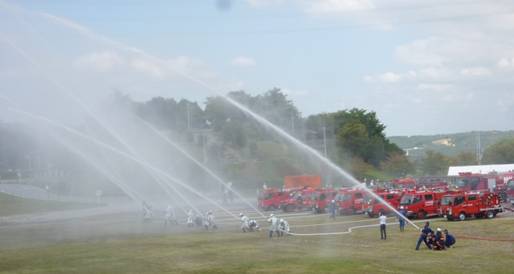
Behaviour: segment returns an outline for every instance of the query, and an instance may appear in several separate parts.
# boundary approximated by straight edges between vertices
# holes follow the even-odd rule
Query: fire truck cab
[[[406,216],[410,218],[413,217],[420,219],[439,215],[439,204],[441,199],[445,193],[444,192],[428,191],[417,191],[405,193],[402,197],[400,201],[400,205],[406,212]]]
[[[336,201],[338,205],[340,215],[347,214],[354,214],[363,213],[365,204],[367,204],[367,194],[364,190],[356,189],[344,189],[339,192],[336,197]]]
[[[297,190],[290,191],[289,196],[281,202],[280,208],[285,212],[299,211],[312,208],[312,194],[316,191],[309,187],[305,187],[305,188]]]
[[[269,188],[260,192],[258,198],[258,205],[260,209],[267,211],[278,209],[283,201],[289,197],[288,193],[275,188]]]
[[[507,201],[506,184],[509,179],[513,177],[512,174],[509,178],[509,174],[494,174],[486,175],[467,173],[460,173],[459,177],[455,178],[454,184],[458,189],[458,190],[467,192],[472,191],[486,191],[493,192],[499,195],[502,200]]]
[[[385,205],[381,202],[376,199],[372,199],[367,202],[366,213],[370,218],[378,216],[380,214],[390,214],[391,212],[390,208]],[[380,192],[376,194],[394,208],[398,208],[403,192]]]
[[[326,210],[326,208],[331,201],[331,200],[335,199],[337,193],[335,190],[329,189],[324,189],[312,194],[313,198],[313,206],[312,208],[314,213],[324,213]]]
[[[441,201],[441,215],[445,216],[449,220],[459,220],[463,221],[471,217],[481,218],[485,217],[490,218],[494,218],[499,213],[503,211],[502,207],[500,203],[500,199],[498,195],[490,192],[465,192],[463,193],[457,193],[445,195]]]

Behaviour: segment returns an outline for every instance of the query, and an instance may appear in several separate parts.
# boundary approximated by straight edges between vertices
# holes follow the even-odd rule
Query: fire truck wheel
[[[487,214],[487,218],[491,219],[495,217],[495,213],[492,211],[488,211]]]
[[[463,212],[462,211],[459,215],[459,220],[462,221],[466,220],[466,214]]]
[[[427,215],[425,211],[420,211],[419,213],[418,211],[417,218],[420,219],[426,219],[427,217]]]

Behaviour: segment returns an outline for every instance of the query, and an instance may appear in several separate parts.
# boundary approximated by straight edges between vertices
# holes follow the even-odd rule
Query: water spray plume
[[[362,187],[362,184],[358,181],[350,174],[317,151],[311,147],[305,144],[268,120],[252,111],[248,108],[225,94],[213,88],[205,82],[185,73],[181,72],[170,67],[170,70],[186,79],[187,79],[210,91],[223,97],[228,102],[254,119],[262,125],[272,130],[279,135],[301,149],[314,156],[323,163],[348,180],[355,186]],[[375,199],[397,214],[401,218],[407,221],[411,225],[418,230],[421,230],[416,224],[396,210],[396,209],[371,190],[364,187],[362,189]],[[134,51],[134,48],[121,45],[119,42],[101,36],[97,36],[103,41],[108,41],[115,46],[120,47],[124,50],[137,53],[156,61],[156,62],[163,63],[163,61],[159,58],[149,54],[141,50]],[[91,32],[88,32],[89,36],[91,36]]]
[[[164,171],[151,165],[146,162],[136,158],[128,153],[121,151],[113,147],[87,135],[76,130],[40,115],[35,114],[19,109],[11,107],[7,107],[8,110],[16,113],[21,114],[30,118],[42,121],[48,124],[53,126],[64,130],[72,134],[88,141],[98,146],[108,150],[117,154],[125,158],[129,159],[142,166],[151,170],[186,189],[191,192],[197,195],[222,210],[229,215],[236,219],[240,218],[213,200],[181,181],[172,177]]]
[[[143,200],[132,188],[125,184],[124,184],[122,180],[104,168],[100,165],[94,160],[78,149],[74,146],[70,145],[69,143],[54,135],[53,137],[63,146],[67,149],[73,153],[77,155],[94,168],[98,171],[110,181],[117,186],[124,192],[134,201],[139,203],[143,201]]]
[[[229,188],[228,184],[210,169],[208,167],[201,163],[190,154],[168,138],[165,135],[144,119],[138,117],[139,120],[157,135],[163,139],[166,143],[170,145],[186,157],[193,162],[207,173],[223,186]],[[255,211],[262,216],[265,217],[265,215],[252,204],[246,201],[246,199],[238,192],[232,189],[229,189],[244,202],[248,205]]]
[[[167,66],[173,72],[210,91],[223,97],[228,102],[254,119],[266,127],[272,130],[279,135],[304,151],[310,154],[335,171],[343,177],[348,179],[354,186],[362,187],[360,182],[355,179],[355,178],[314,149],[300,141],[263,117],[250,110],[250,109],[221,92],[213,88],[205,82],[195,78],[190,75]],[[64,24],[54,18],[54,22],[58,22],[66,27],[74,29],[87,36],[94,39],[109,43],[123,50],[133,53],[139,54],[145,57],[152,59],[160,64],[165,64],[162,60],[141,50],[127,46],[119,42],[101,35],[98,35],[85,28],[81,28],[73,27],[68,24]],[[397,210],[368,188],[363,188],[368,194],[397,214],[401,218],[405,219],[407,222],[418,230],[420,229],[417,225],[397,211]]]
[[[45,79],[55,86],[59,90],[63,93],[68,96],[87,112],[87,114],[91,117],[107,132],[112,136],[126,149],[133,155],[137,155],[135,151],[117,134],[102,122],[78,97],[68,91],[60,84],[45,74],[43,70],[40,69],[40,65],[23,50],[10,40],[4,37],[5,41],[31,64],[38,69]],[[166,142],[188,158],[210,175],[218,182],[225,187],[229,187],[227,183],[211,170],[197,160],[183,149],[172,142],[147,122],[143,120],[144,124],[152,129],[159,137],[163,138]],[[44,16],[67,26],[89,37],[95,37],[94,33],[86,28],[64,19],[48,14],[42,14]],[[265,215],[249,202],[238,192],[231,188],[230,191],[262,216]],[[115,43],[115,47],[122,47],[123,45],[103,36],[101,39],[110,43]],[[144,54],[144,52],[134,48],[125,48],[131,52],[134,52],[138,54]],[[18,18],[21,23],[33,29],[31,25],[21,18]],[[159,182],[160,178],[150,173],[153,179]]]
[[[60,84],[44,73],[44,71],[40,68],[41,66],[22,49],[10,40],[4,37],[3,36],[3,40],[19,54],[42,74],[43,78],[49,82],[57,88],[61,92],[72,99],[76,103],[86,112],[88,116],[92,118],[99,126],[109,134],[131,154],[135,156],[136,152],[117,134],[102,122],[78,97],[73,94],[69,92]],[[160,178],[154,174],[150,171],[146,170],[149,174],[165,191],[171,198],[173,196],[166,187]],[[168,184],[169,187],[172,188],[175,193],[198,213],[201,212],[189,202],[174,186]]]

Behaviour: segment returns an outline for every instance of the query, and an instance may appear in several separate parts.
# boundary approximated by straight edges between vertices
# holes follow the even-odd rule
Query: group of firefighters
[[[419,250],[421,243],[424,243],[428,249],[435,250],[444,250],[453,246],[456,242],[456,238],[445,229],[438,228],[434,232],[430,227],[429,222],[426,222],[418,239],[415,250]],[[214,220],[214,215],[212,211],[207,211],[205,215],[200,213],[195,214],[192,209],[187,212],[187,220],[186,222],[188,227],[203,227],[207,230],[214,230],[218,228]],[[267,222],[270,224],[268,237],[272,239],[274,234],[277,237],[281,237],[290,233],[290,228],[288,223],[284,218],[280,218],[274,214],[270,214]],[[243,213],[239,214],[242,232],[249,232],[260,231],[260,227],[255,219],[251,219]],[[179,224],[175,212],[172,206],[168,205],[165,212],[164,224]],[[153,215],[152,207],[143,201],[143,221],[150,221]],[[386,231],[386,216],[382,214],[379,216],[381,239],[385,240],[387,238]],[[399,216],[400,231],[404,231],[405,220]],[[333,217],[333,211],[329,210],[331,219]]]
[[[416,250],[419,250],[421,243],[424,242],[428,249],[433,250],[444,250],[453,246],[456,242],[456,238],[445,229],[438,228],[434,232],[430,227],[428,220],[422,229],[416,245]],[[380,214],[379,219],[379,223],[381,239],[386,241],[387,237],[386,231],[387,219],[385,214]],[[405,219],[399,216],[400,231],[403,232],[405,225]]]
[[[437,228],[434,232],[430,227],[429,221],[428,223],[427,221],[422,229],[416,245],[416,250],[419,250],[421,243],[424,242],[427,247],[432,250],[444,250],[451,247],[456,243],[456,239],[453,235],[449,233],[447,229],[442,230],[441,228]]]

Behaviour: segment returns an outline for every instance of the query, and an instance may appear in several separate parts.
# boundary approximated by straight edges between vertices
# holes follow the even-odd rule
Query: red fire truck
[[[460,173],[458,177],[454,178],[454,185],[461,191],[489,191],[499,195],[502,200],[506,202],[507,196],[507,184],[508,180],[514,178],[514,173],[494,174],[487,175],[467,173]]]
[[[312,209],[313,201],[313,197],[317,191],[310,187],[306,187],[298,190],[293,190],[289,192],[289,197],[288,197],[282,201],[280,206],[283,211],[286,212],[299,211],[304,210],[308,210]]]
[[[432,191],[412,191],[404,194],[400,201],[400,209],[402,206],[406,213],[407,218],[414,217],[419,219],[423,219],[428,217],[437,216],[439,213],[439,207],[441,198],[446,194],[446,192]]]
[[[503,211],[500,201],[499,195],[489,192],[461,192],[445,195],[442,199],[440,213],[449,220],[459,220],[463,221],[468,218],[472,217],[481,218],[485,217],[490,218],[494,218],[499,213]]]
[[[338,192],[332,189],[323,189],[313,194],[313,203],[314,203],[312,208],[314,213],[324,213],[326,210],[326,208],[331,201],[331,200],[335,199],[337,193]]]
[[[359,189],[343,189],[339,191],[336,197],[336,201],[338,205],[340,215],[347,214],[355,214],[364,212],[364,208],[367,203],[368,198],[366,191]]]
[[[267,188],[260,192],[258,198],[258,204],[259,208],[266,211],[275,210],[279,208],[280,208],[281,203],[288,198],[289,198],[288,192],[279,190],[280,189],[274,188]]]
[[[367,205],[365,210],[367,215],[370,217],[375,217],[380,214],[391,214],[391,209],[376,199],[373,199],[368,201]],[[399,191],[392,192],[381,192],[375,193],[394,208],[398,208],[403,192]]]

